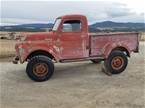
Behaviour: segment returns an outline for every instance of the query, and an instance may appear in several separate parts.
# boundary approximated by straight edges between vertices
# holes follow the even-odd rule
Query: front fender
[[[36,47],[27,48],[24,55],[21,56],[20,62],[23,63],[25,60],[26,62],[26,60],[30,54],[31,54],[36,51],[40,51],[38,50],[44,51],[52,55],[57,62],[59,59],[59,53],[52,47],[43,47],[45,46],[42,47],[38,46]]]

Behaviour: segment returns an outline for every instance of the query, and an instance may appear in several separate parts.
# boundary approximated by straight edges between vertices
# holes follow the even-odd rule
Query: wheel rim
[[[40,77],[45,76],[48,72],[48,68],[47,64],[43,63],[38,63],[34,65],[33,68],[33,72],[36,76]]]
[[[113,58],[111,64],[112,68],[116,70],[118,70],[122,68],[124,63],[124,59],[122,57],[118,56],[117,56]]]

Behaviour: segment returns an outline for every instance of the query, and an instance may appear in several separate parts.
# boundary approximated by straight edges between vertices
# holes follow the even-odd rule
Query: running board
[[[63,63],[66,62],[72,62],[85,61],[93,59],[102,59],[103,60],[105,58],[98,56],[100,57],[93,57],[81,58],[69,59],[63,59],[59,61]]]

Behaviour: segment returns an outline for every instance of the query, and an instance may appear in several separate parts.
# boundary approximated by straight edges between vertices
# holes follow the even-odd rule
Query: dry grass
[[[140,33],[140,39],[141,41],[145,41],[145,32],[141,32],[143,33]]]
[[[14,49],[16,41],[12,40],[0,40],[0,58],[9,57],[16,55],[15,54],[15,47]]]

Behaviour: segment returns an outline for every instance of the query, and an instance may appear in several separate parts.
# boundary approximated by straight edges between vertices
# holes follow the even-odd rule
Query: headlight
[[[20,41],[25,41],[26,40],[26,36],[22,36],[20,39]]]

